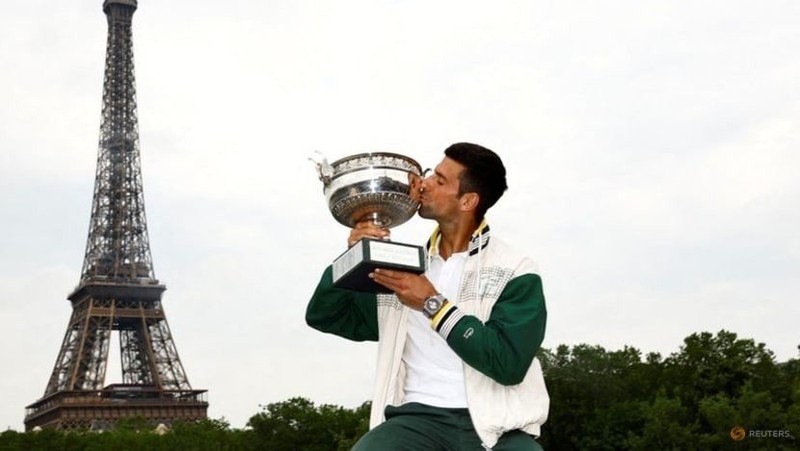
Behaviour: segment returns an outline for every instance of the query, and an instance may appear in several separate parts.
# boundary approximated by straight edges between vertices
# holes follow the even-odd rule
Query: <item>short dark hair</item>
[[[476,192],[479,196],[479,203],[475,212],[475,217],[478,221],[482,220],[487,210],[495,204],[507,189],[506,170],[499,156],[489,149],[476,144],[463,142],[450,145],[444,152],[446,156],[466,167],[459,176],[459,196],[469,192]]]

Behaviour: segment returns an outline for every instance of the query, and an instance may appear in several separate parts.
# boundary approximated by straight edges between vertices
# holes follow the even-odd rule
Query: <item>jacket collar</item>
[[[485,218],[472,234],[468,247],[469,255],[472,256],[476,254],[481,250],[485,249],[488,244],[490,236],[490,228]],[[441,237],[441,231],[437,225],[426,244],[426,248],[428,252],[428,255],[436,255],[439,249],[438,248]]]

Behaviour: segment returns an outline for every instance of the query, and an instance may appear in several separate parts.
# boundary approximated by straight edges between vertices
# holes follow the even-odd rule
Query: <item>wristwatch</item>
[[[425,300],[423,304],[423,308],[422,312],[429,319],[436,315],[442,307],[446,299],[442,294],[436,294],[436,295],[429,297]]]

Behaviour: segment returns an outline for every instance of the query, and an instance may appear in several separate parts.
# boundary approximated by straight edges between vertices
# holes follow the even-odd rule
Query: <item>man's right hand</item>
[[[371,221],[364,221],[357,223],[353,229],[352,228],[348,240],[348,248],[363,238],[387,239],[390,235],[389,229],[375,225],[375,223]]]

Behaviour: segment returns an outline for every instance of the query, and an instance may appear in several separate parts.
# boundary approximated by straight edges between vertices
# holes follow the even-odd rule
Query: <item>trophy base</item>
[[[420,274],[424,273],[425,269],[423,247],[419,246],[367,238],[363,238],[334,260],[332,270],[333,282],[336,287],[374,293],[391,293],[389,289],[373,281],[367,276],[377,268],[383,268]]]

